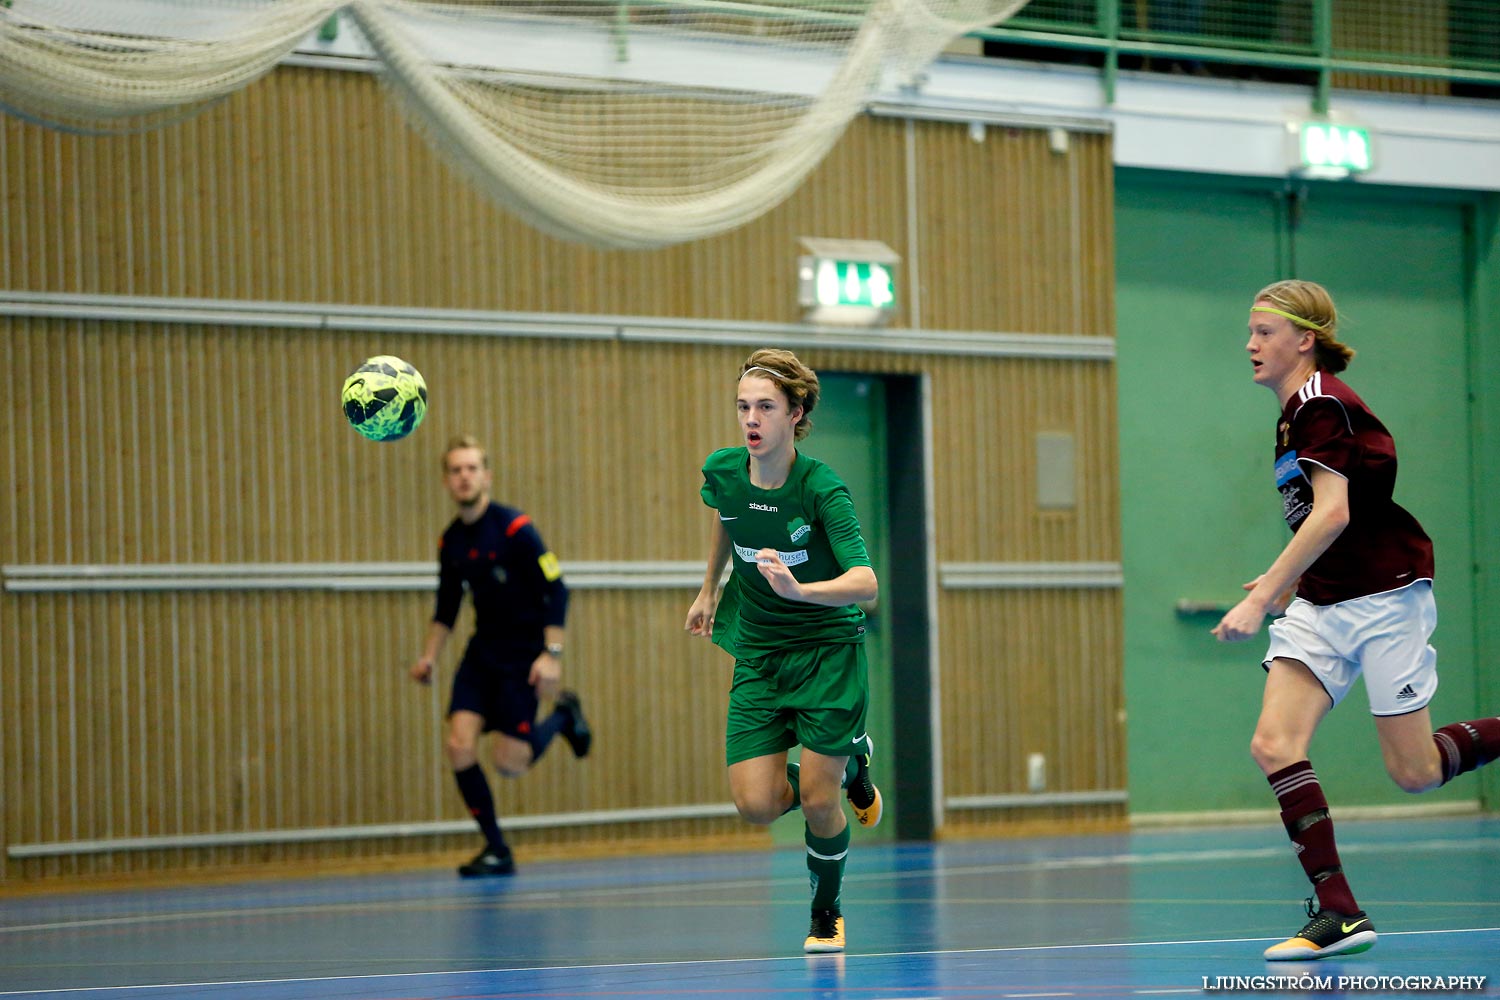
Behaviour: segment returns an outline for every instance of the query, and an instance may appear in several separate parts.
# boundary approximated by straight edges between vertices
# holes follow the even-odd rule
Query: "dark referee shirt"
[[[456,621],[465,588],[472,595],[476,615],[476,641],[483,641],[501,655],[534,657],[544,648],[544,626],[564,626],[568,595],[556,557],[548,550],[528,515],[492,501],[478,520],[468,525],[457,517],[443,533],[439,547],[439,582],[433,619],[451,629]]]

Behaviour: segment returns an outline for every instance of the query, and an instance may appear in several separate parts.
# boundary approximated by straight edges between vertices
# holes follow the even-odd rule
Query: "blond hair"
[[[483,468],[489,469],[489,458],[487,452],[475,436],[468,434],[462,434],[451,437],[441,457],[442,470],[446,474],[448,470],[448,457],[454,451],[464,449],[474,449],[480,451]]]
[[[755,351],[741,366],[740,379],[750,374],[767,379],[775,384],[787,398],[789,408],[801,407],[802,414],[794,429],[794,440],[803,440],[812,429],[811,413],[817,404],[820,394],[820,384],[817,374],[805,365],[790,351],[766,348]]]
[[[1269,302],[1283,312],[1299,327],[1310,330],[1316,335],[1315,360],[1318,368],[1336,374],[1344,371],[1355,356],[1356,351],[1337,339],[1338,315],[1332,297],[1324,287],[1314,282],[1297,279],[1286,279],[1267,286],[1257,293],[1251,302]]]

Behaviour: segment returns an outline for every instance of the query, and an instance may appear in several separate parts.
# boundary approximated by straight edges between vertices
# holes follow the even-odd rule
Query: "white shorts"
[[[1297,597],[1284,614],[1270,625],[1270,643],[1263,664],[1267,669],[1274,658],[1294,659],[1308,666],[1337,706],[1363,672],[1372,715],[1389,716],[1408,714],[1427,705],[1437,691],[1436,652],[1429,642],[1438,620],[1430,581],[1420,581],[1405,588],[1325,606],[1314,605]]]

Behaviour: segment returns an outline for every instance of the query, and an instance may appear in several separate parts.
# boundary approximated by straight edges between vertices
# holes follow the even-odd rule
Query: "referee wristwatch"
[[[560,659],[563,657],[564,647],[562,643],[550,643],[545,646],[546,652],[555,658]]]

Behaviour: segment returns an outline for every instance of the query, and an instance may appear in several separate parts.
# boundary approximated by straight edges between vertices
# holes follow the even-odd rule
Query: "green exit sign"
[[[1368,130],[1361,127],[1324,122],[1308,122],[1301,125],[1299,131],[1299,146],[1300,166],[1304,172],[1316,176],[1341,176],[1368,171],[1373,165],[1371,138]]]
[[[815,259],[811,266],[813,272],[812,285],[816,306],[848,306],[893,309],[895,305],[894,277],[891,269],[881,262]]]
[[[805,320],[809,323],[874,326],[888,324],[896,312],[896,268],[900,258],[889,246],[877,240],[802,237],[800,241],[805,252],[798,260],[798,298]]]

